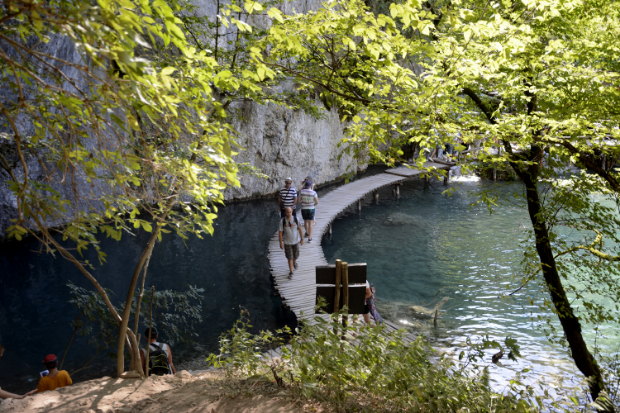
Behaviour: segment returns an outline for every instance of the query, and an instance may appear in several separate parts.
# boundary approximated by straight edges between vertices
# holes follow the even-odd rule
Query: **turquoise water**
[[[530,220],[521,204],[505,208],[490,216],[486,208],[470,207],[475,195],[492,184],[481,182],[458,183],[460,189],[450,199],[441,193],[446,189],[437,181],[426,188],[421,180],[405,181],[399,199],[394,198],[389,187],[380,191],[380,202],[376,204],[368,197],[360,216],[352,211],[334,222],[332,240],[324,239],[322,244],[327,258],[331,263],[337,258],[350,262],[368,262],[369,279],[378,288],[378,309],[384,317],[431,339],[436,346],[456,355],[464,348],[466,339],[478,340],[485,335],[502,342],[507,335],[517,339],[523,356],[517,363],[502,358],[502,366],[491,365],[490,357],[497,350],[488,350],[483,363],[489,365],[493,382],[500,387],[525,367],[533,369],[526,376],[533,380],[542,377],[548,382],[564,378],[574,383],[581,378],[564,348],[549,343],[536,320],[538,305],[546,296],[532,283],[509,298],[500,298],[509,286],[517,288],[511,277],[520,271],[522,252],[519,242]],[[156,245],[149,269],[147,285],[162,289],[184,290],[188,283],[205,289],[201,323],[196,327],[198,347],[176,347],[174,357],[193,359],[217,350],[218,336],[233,325],[241,306],[249,309],[255,330],[277,328],[295,323],[274,293],[269,273],[267,254],[268,241],[276,230],[279,219],[275,211],[275,200],[259,200],[228,205],[220,210],[214,236],[203,239],[191,238],[186,242],[170,235]],[[72,333],[70,325],[78,311],[68,303],[67,281],[92,289],[82,275],[68,262],[37,253],[38,245],[33,241],[0,243],[0,342],[8,349],[0,365],[0,386],[8,390],[23,391],[31,389],[41,367],[41,358],[48,353],[62,354]],[[105,238],[102,246],[108,254],[108,263],[93,270],[104,286],[114,290],[116,303],[126,294],[128,279],[146,239],[144,234],[124,237],[121,243]],[[66,363],[69,370],[79,367],[89,355],[84,339],[78,337],[68,353]],[[77,381],[112,373],[114,363],[104,358],[92,368],[79,373],[73,378]],[[411,306],[434,308],[445,297],[449,297],[442,307],[438,327],[434,329],[431,316],[410,310]],[[604,348],[617,350],[617,326],[603,326],[611,337],[597,340]],[[519,184],[505,184],[498,187],[504,194],[521,190]],[[381,172],[381,168],[369,168],[367,175]],[[595,338],[584,329],[591,343]],[[86,259],[96,262],[95,256],[87,255]],[[319,191],[319,197],[329,189]]]
[[[521,286],[512,276],[521,272],[522,248],[520,242],[530,224],[524,204],[508,206],[491,215],[485,207],[471,205],[481,191],[495,185],[487,182],[474,181],[455,183],[459,189],[451,198],[441,193],[447,188],[436,182],[427,187],[422,180],[410,180],[401,187],[401,196],[397,199],[389,188],[381,190],[378,205],[368,195],[360,216],[354,210],[333,222],[333,240],[324,239],[323,246],[328,261],[367,262],[368,277],[377,289],[378,309],[383,317],[415,332],[429,337],[436,347],[456,356],[465,348],[467,338],[477,343],[486,335],[502,343],[507,336],[518,340],[522,357],[516,362],[503,358],[498,366],[491,363],[491,356],[499,350],[489,348],[481,364],[490,366],[491,381],[501,389],[519,371],[530,369],[524,376],[529,383],[542,378],[546,383],[566,380],[565,386],[572,387],[582,379],[565,349],[549,342],[541,328],[539,305],[546,296],[534,282],[510,296],[505,295]],[[502,194],[522,192],[518,183],[504,183],[493,186]],[[432,311],[439,303],[441,312],[437,328],[433,327]],[[604,343],[597,344],[610,347],[618,339],[615,334]]]

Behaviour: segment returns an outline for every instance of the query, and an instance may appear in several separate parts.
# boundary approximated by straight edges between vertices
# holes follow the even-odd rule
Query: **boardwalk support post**
[[[336,261],[336,275],[335,286],[334,309],[334,314],[338,314],[340,307],[340,294],[341,290],[342,272],[342,261],[338,259]],[[338,334],[336,326],[334,329],[334,334],[336,335]]]
[[[332,237],[332,224],[330,224],[332,223],[328,224],[328,232],[329,238],[331,241]]]
[[[379,201],[379,195],[378,191],[374,191],[373,194],[374,199],[377,204]]]
[[[348,275],[348,263],[344,261],[341,265],[342,279],[342,284],[343,304],[347,309],[342,319],[343,330],[342,335],[342,340],[345,340],[348,318],[347,313],[348,315],[349,301],[349,293],[348,288],[349,290]]]
[[[361,214],[362,206],[362,199],[359,199],[358,202],[358,212],[360,212]]]
[[[444,186],[447,186],[449,182],[449,179],[450,171],[447,171],[446,177],[445,175],[444,178],[443,182]]]

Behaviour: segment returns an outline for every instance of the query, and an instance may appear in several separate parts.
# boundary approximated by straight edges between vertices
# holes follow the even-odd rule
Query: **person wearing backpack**
[[[286,257],[288,261],[290,270],[288,279],[292,279],[294,269],[298,268],[297,260],[299,256],[299,244],[303,245],[303,234],[297,218],[293,213],[292,207],[285,207],[285,217],[280,221],[279,228],[279,238],[280,248],[284,249]]]
[[[154,375],[177,374],[172,359],[172,354],[170,346],[164,343],[160,343],[157,341],[158,333],[155,328],[147,328],[144,333],[144,337],[148,343],[150,334],[149,353],[149,359],[148,366],[149,368],[148,375]],[[146,360],[147,348],[142,348],[140,351],[140,356],[143,368],[146,373]]]

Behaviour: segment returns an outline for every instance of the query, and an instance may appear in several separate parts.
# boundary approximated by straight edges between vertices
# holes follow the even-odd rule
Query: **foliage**
[[[270,29],[274,41],[286,37],[290,42],[270,48],[277,60],[285,60],[288,53],[299,55],[286,70],[295,75],[294,67],[305,67],[299,78],[306,79],[305,73],[315,73],[309,81],[329,91],[345,116],[353,116],[345,143],[358,154],[365,152],[378,159],[391,159],[402,154],[397,149],[408,143],[418,143],[422,150],[462,140],[477,150],[460,162],[463,169],[509,166],[523,183],[534,236],[526,251],[527,269],[524,283],[542,273],[541,283],[551,296],[544,305],[558,315],[578,368],[591,380],[594,399],[603,388],[600,372],[581,335],[581,322],[619,321],[616,307],[606,308],[602,302],[617,302],[617,287],[606,291],[604,286],[612,284],[618,263],[614,242],[607,242],[605,251],[595,249],[600,237],[615,240],[612,212],[596,206],[590,197],[596,193],[620,192],[619,175],[611,169],[620,154],[618,121],[617,52],[613,34],[620,29],[620,8],[617,3],[592,0],[559,1],[517,0],[452,0],[429,2],[411,0],[390,4],[390,16],[372,14],[358,1],[329,1],[319,12],[296,16]],[[591,180],[585,173],[574,177],[571,191],[541,192],[539,185],[562,174],[570,163],[594,170],[599,177]],[[585,244],[560,237],[559,227],[591,231]],[[576,265],[587,265],[598,259],[604,260],[598,268],[587,267],[577,283],[568,278],[568,270]],[[570,302],[575,295],[581,305],[576,313]],[[416,160],[419,168],[425,160],[424,155]],[[570,300],[563,285],[569,283]],[[563,262],[556,266],[555,256]]]
[[[545,194],[544,203],[544,213],[551,230],[550,240],[555,248],[558,268],[566,281],[565,287],[573,299],[581,320],[586,323],[595,327],[604,323],[620,323],[620,288],[617,281],[620,276],[620,266],[617,258],[620,254],[620,240],[618,236],[620,229],[617,206],[620,201],[620,194],[612,191],[600,192],[601,180],[591,174],[552,181],[541,187]],[[531,243],[531,235],[525,256],[526,280],[531,279],[539,272],[541,267]]]
[[[0,179],[7,182],[16,205],[16,216],[6,234],[18,240],[29,233],[42,242],[44,252],[56,253],[73,262],[98,290],[112,315],[120,325],[118,373],[122,372],[122,355],[133,290],[139,274],[157,239],[161,241],[162,233],[174,231],[179,236],[212,234],[218,204],[223,202],[223,191],[229,186],[239,186],[238,168],[233,159],[237,152],[234,128],[227,119],[226,109],[232,100],[215,99],[234,92],[236,98],[249,99],[258,98],[266,75],[261,65],[250,66],[254,60],[236,61],[243,66],[243,79],[233,78],[230,70],[220,70],[218,58],[187,39],[182,28],[188,25],[177,16],[184,16],[185,3],[177,0],[167,1],[100,0],[96,2],[75,2],[64,0],[38,3],[27,0],[8,0],[0,7],[0,81],[3,87],[0,97]],[[87,269],[92,264],[80,259],[83,249],[94,248],[101,263],[107,258],[97,238],[99,232],[119,241],[123,234],[142,230],[153,233],[133,273],[125,307],[119,313],[98,281]],[[74,243],[76,254],[60,244],[52,232]],[[246,17],[261,6],[248,1]],[[250,25],[237,20],[239,30],[252,32]],[[246,167],[246,171],[261,176],[254,168]],[[261,51],[251,46],[251,55]],[[131,342],[136,342],[132,332],[128,332]]]
[[[319,108],[315,103],[313,91],[300,88],[292,91],[280,85],[288,80],[281,71],[271,69],[257,57],[266,52],[261,44],[268,34],[272,20],[282,21],[284,17],[278,6],[282,4],[282,0],[270,0],[261,2],[250,0],[235,0],[226,3],[216,0],[216,15],[201,15],[191,0],[182,0],[181,9],[176,15],[183,22],[184,28],[189,34],[189,42],[199,50],[203,50],[218,63],[213,69],[215,77],[213,81],[214,99],[218,100],[226,112],[238,119],[244,119],[240,104],[250,101],[262,104],[275,103],[293,109],[300,109],[316,118],[324,117]]]
[[[341,143],[345,151],[361,157],[369,156],[373,159],[381,160],[389,158],[393,150],[402,154],[397,147],[391,145],[393,136],[398,127],[392,119],[398,103],[397,89],[414,88],[413,72],[397,63],[398,59],[408,54],[406,39],[399,32],[392,19],[369,14],[361,0],[347,1],[328,1],[318,11],[294,15],[285,19],[274,21],[265,40],[267,55],[261,58],[269,67],[295,77],[302,90],[314,89],[327,108],[337,107],[343,122],[347,122],[348,138]],[[369,139],[374,145],[368,145]]]
[[[59,232],[76,243],[78,251],[94,245],[103,261],[106,253],[99,250],[95,235],[98,230],[119,240],[123,230],[142,229],[152,232],[152,223],[137,216],[138,211],[146,211],[162,227],[174,222],[169,228],[179,234],[211,232],[215,209],[211,204],[222,200],[221,190],[230,185],[238,185],[233,157],[234,138],[230,127],[211,118],[208,114],[221,110],[220,105],[211,101],[214,60],[189,45],[173,12],[180,6],[175,2],[144,2],[102,1],[98,4],[60,1],[50,3],[5,2],[0,30],[3,47],[1,56],[2,82],[8,89],[0,105],[4,145],[7,149],[0,158],[3,169],[10,177],[9,184],[16,198],[18,217],[7,233],[19,239],[27,232],[42,231],[40,239],[49,244],[45,230],[50,223],[70,220]],[[170,46],[177,50],[173,60],[150,60],[136,54],[136,50],[159,50]],[[65,58],[50,54],[49,42],[60,43],[70,51]],[[83,181],[93,189],[87,194],[76,188]],[[194,206],[190,207],[181,202],[184,195],[192,198]],[[66,179],[73,185],[61,185]]]
[[[226,372],[229,377],[238,377],[241,375],[253,375],[262,368],[264,367],[263,352],[273,349],[285,343],[283,336],[290,335],[290,330],[287,326],[283,330],[278,330],[276,336],[268,331],[264,331],[257,335],[253,335],[248,330],[254,327],[250,324],[249,313],[248,309],[242,309],[240,316],[231,329],[221,335],[220,340],[221,350],[219,355],[211,354],[206,361],[211,365],[217,368],[226,367]]]
[[[335,328],[342,329],[337,315],[328,320],[320,317],[298,329],[288,345],[281,347],[281,359],[266,359],[264,353],[267,348],[281,344],[281,335],[289,334],[284,329],[276,333],[262,332],[254,337],[247,331],[248,321],[238,321],[234,329],[222,336],[220,354],[210,356],[208,362],[215,366],[224,368],[233,377],[240,379],[245,377],[272,376],[283,385],[289,386],[295,397],[325,401],[331,404],[339,411],[388,411],[409,412],[436,411],[480,412],[539,411],[533,404],[550,406],[558,411],[575,411],[574,400],[552,401],[544,388],[536,395],[532,387],[522,385],[517,375],[504,395],[495,394],[489,387],[486,370],[478,370],[455,364],[449,358],[437,355],[421,337],[408,345],[403,331],[389,333],[381,327],[365,328],[348,327],[348,333],[358,332],[356,342],[343,341],[331,331]]]
[[[153,326],[157,328],[161,338],[172,345],[179,343],[191,343],[195,324],[202,321],[201,313],[204,290],[190,285],[187,290],[182,292],[167,290],[155,292],[153,303]],[[75,326],[81,336],[88,337],[88,345],[92,347],[96,354],[107,351],[106,355],[112,358],[116,358],[116,352],[110,352],[118,340],[118,323],[108,310],[99,293],[87,290],[70,282],[66,285],[70,288],[71,302],[79,311],[81,316]],[[149,322],[149,307],[151,301],[151,291],[146,291],[143,299],[148,305],[141,305],[140,313],[146,327]],[[134,311],[138,296],[137,291],[132,304]],[[107,290],[110,296],[111,291]]]
[[[80,316],[74,324],[79,335],[87,338],[88,345],[93,347],[95,354],[110,350],[112,345],[116,342],[118,330],[118,323],[111,315],[107,309],[100,294],[85,289],[70,282],[66,285],[69,287],[71,298],[70,302],[79,310]],[[110,357],[115,357],[116,353],[110,352],[105,354]],[[111,294],[111,290],[107,290],[108,294]]]
[[[201,314],[204,289],[188,285],[187,290],[182,292],[169,290],[155,291],[153,302],[153,326],[159,329],[167,339],[170,344],[193,342],[192,338],[198,335],[193,331],[196,324],[201,322],[202,318]],[[149,309],[146,304],[151,302],[151,293],[146,290],[143,299],[143,306],[141,306],[141,316],[146,327],[149,318],[148,313]],[[134,310],[138,295],[134,296],[133,306]]]

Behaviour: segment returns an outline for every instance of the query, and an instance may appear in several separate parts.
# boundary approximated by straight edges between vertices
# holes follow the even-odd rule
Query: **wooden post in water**
[[[331,222],[328,226],[328,232],[329,238],[331,241],[332,237],[332,225]]]
[[[444,186],[447,186],[449,182],[450,169],[449,171],[448,169],[446,176],[444,178],[443,182]]]
[[[335,286],[334,309],[334,313],[338,313],[340,309],[340,294],[341,290],[342,270],[342,261],[338,259],[336,261],[336,275]],[[336,335],[338,334],[336,326],[334,329],[334,334]]]
[[[379,195],[378,191],[374,191],[373,196],[376,203],[378,204],[379,200]]]
[[[434,327],[437,327],[438,323],[437,325],[438,315],[438,309],[436,309],[434,317]]]
[[[345,340],[346,331],[348,319],[349,295],[348,286],[349,288],[348,277],[348,263],[344,261],[341,265],[342,279],[343,304],[347,308],[347,312],[343,316],[342,323],[343,327],[342,340]]]
[[[400,190],[399,192],[400,183],[399,185],[398,183],[394,185],[395,189],[394,187],[394,192],[397,197],[400,196]]]
[[[358,212],[361,213],[362,207],[362,199],[359,199],[358,202]]]

